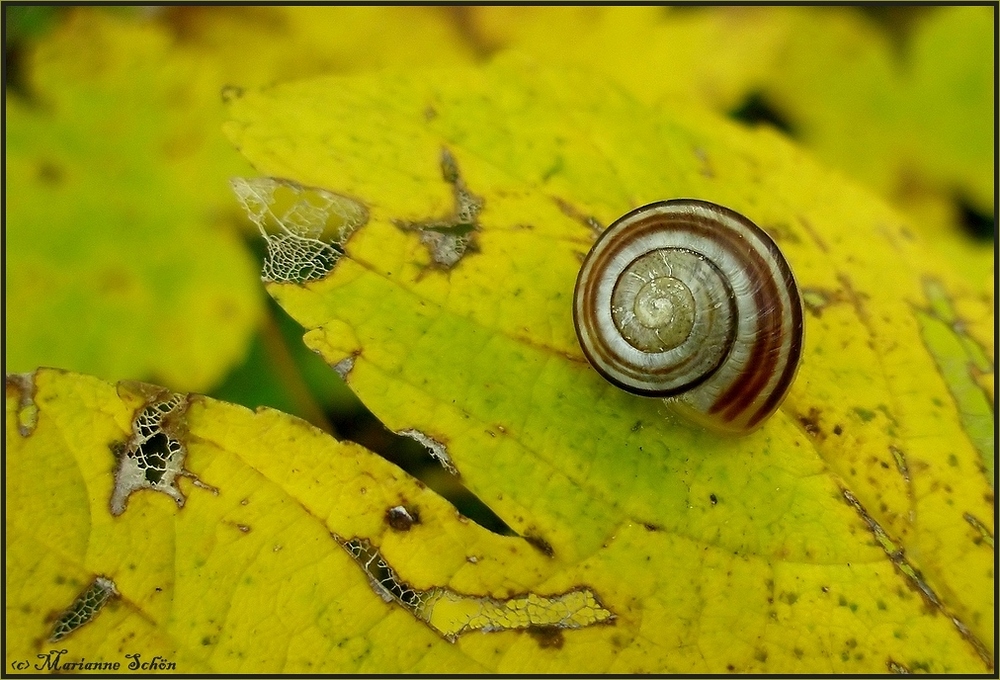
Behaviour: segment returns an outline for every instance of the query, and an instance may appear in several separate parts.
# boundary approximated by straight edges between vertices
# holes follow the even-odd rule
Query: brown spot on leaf
[[[805,287],[801,288],[803,305],[808,312],[817,318],[821,318],[823,313],[827,307],[846,303],[852,305],[863,321],[867,324],[868,318],[866,310],[862,306],[862,298],[868,296],[856,294],[850,286],[850,281],[843,274],[839,278],[843,288],[834,290],[818,287]]]
[[[797,244],[801,243],[801,239],[797,233],[791,229],[790,225],[783,223],[772,223],[770,224],[760,224],[761,227],[774,241],[782,243],[792,243]]]
[[[850,278],[844,274],[839,274],[838,279],[843,287],[844,292],[854,308],[860,320],[867,328],[871,329],[870,317],[865,306],[865,302],[869,295],[854,290]]]
[[[447,148],[443,148],[441,156],[441,170],[444,181],[452,185],[454,204],[452,214],[444,217],[411,222],[399,220],[393,222],[400,230],[417,232],[421,243],[427,247],[431,256],[432,266],[442,269],[450,269],[456,265],[468,251],[478,251],[476,236],[479,231],[478,216],[485,203],[485,199],[470,192],[460,174],[456,160]]]
[[[549,543],[544,539],[539,536],[528,534],[523,537],[529,544],[550,558],[554,558],[554,551],[550,543]]]
[[[241,87],[232,85],[224,85],[220,92],[220,97],[224,104],[228,104],[245,95],[245,89]]]
[[[115,296],[122,297],[127,295],[137,289],[137,283],[135,278],[129,270],[120,266],[111,266],[106,268],[98,274],[96,284],[97,289],[103,296]]]
[[[811,287],[803,287],[801,297],[806,310],[817,318],[820,318],[824,309],[834,301],[834,294],[824,289]]]
[[[982,385],[984,380],[992,378],[994,372],[986,368],[981,367],[971,363],[968,367],[971,379],[978,385]],[[981,387],[982,392],[991,409],[995,409],[995,399],[993,394],[987,390]]]
[[[807,233],[814,242],[819,247],[822,252],[827,253],[829,250],[826,243],[812,227],[811,223],[803,216],[800,215],[798,219]]]
[[[910,482],[910,477],[909,468],[905,452],[900,448],[894,445],[890,445],[889,449],[898,471],[908,485]]]
[[[566,216],[579,222],[592,231],[595,236],[601,234],[605,229],[599,221],[592,215],[588,215],[579,209],[563,199],[558,197],[553,197],[553,200],[559,208]]]
[[[474,18],[474,8],[470,6],[456,5],[449,5],[445,7],[452,17],[453,24],[463,39],[464,43],[471,48],[480,60],[484,60],[504,47],[502,39],[494,35],[489,31],[482,30],[481,23]]]
[[[890,672],[896,674],[911,674],[912,672],[908,667],[901,663],[894,661],[891,657],[886,660],[886,665],[889,671]]]
[[[413,525],[420,523],[420,516],[417,507],[409,507],[402,505],[398,505],[388,509],[385,514],[385,521],[393,530],[400,531],[409,531]]]
[[[564,636],[562,630],[555,626],[529,626],[526,630],[529,635],[531,635],[542,649],[562,649],[564,642]]]
[[[820,419],[821,413],[818,408],[812,407],[808,414],[801,414],[796,417],[809,435],[815,437],[824,437],[823,433],[820,427]]]
[[[977,531],[979,535],[973,539],[976,544],[986,543],[991,549],[994,548],[994,538],[988,527],[971,513],[965,512],[962,516],[969,525]]]
[[[5,378],[5,391],[8,396],[16,396],[18,401],[17,414],[16,414],[19,436],[26,437],[31,435],[37,424],[38,410],[34,400],[35,389],[33,373],[24,373],[22,374],[7,374]]]
[[[44,160],[38,165],[37,176],[39,181],[46,185],[53,186],[60,184],[65,178],[65,173],[62,167],[53,161]]]

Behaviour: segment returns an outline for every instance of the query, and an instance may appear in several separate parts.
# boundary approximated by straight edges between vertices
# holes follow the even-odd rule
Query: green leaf
[[[172,47],[163,31],[100,12],[77,11],[36,46],[27,63],[30,99],[9,95],[6,101],[6,333],[5,358],[8,371],[24,371],[47,365],[91,372],[106,378],[155,378],[180,389],[207,389],[244,355],[262,306],[252,260],[234,229],[235,213],[224,189],[229,176],[246,170],[230,153],[216,131],[221,120],[217,85],[211,67]]]

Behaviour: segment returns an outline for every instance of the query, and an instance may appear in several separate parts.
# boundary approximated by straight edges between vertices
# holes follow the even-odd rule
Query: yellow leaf
[[[908,134],[921,142],[912,149],[917,166],[940,185],[952,185],[983,211],[992,211],[994,204],[994,176],[995,158],[990,149],[995,139],[995,130],[990,120],[995,111],[995,64],[994,39],[995,13],[984,7],[942,7],[917,25],[912,41],[912,74],[906,82],[905,100],[901,105],[907,112],[908,129],[898,130],[896,134]]]
[[[236,194],[260,223],[272,250],[271,293],[307,330],[306,342],[346,376],[351,387],[389,428],[417,438],[546,559],[533,571],[519,570],[522,588],[562,593],[584,584],[615,617],[613,625],[560,631],[558,645],[543,636],[498,644],[496,656],[483,655],[486,637],[461,636],[455,644],[491,670],[516,671],[661,672],[883,672],[896,669],[984,673],[993,667],[993,608],[992,481],[982,470],[981,437],[968,429],[953,399],[953,382],[939,370],[939,346],[925,346],[921,314],[930,304],[926,284],[965,302],[963,312],[979,330],[992,324],[992,309],[933,257],[896,211],[824,169],[770,131],[748,132],[704,112],[656,112],[600,78],[511,58],[477,69],[303,81],[233,99],[228,135],[257,169],[302,193],[291,212],[270,211],[272,179],[239,180]],[[808,308],[803,365],[787,401],[766,427],[743,439],[723,438],[670,419],[661,404],[612,389],[584,360],[574,334],[570,301],[579,264],[602,225],[644,202],[679,196],[706,198],[744,213],[776,238],[794,268]],[[332,210],[299,219],[331,196],[365,218],[321,261],[304,255],[311,234],[326,228]]]
[[[43,364],[88,371],[108,378],[154,377],[181,389],[207,389],[244,355],[261,307],[251,258],[231,227],[236,217],[225,191],[227,178],[247,167],[234,159],[217,132],[222,118],[214,69],[171,46],[164,31],[97,11],[76,11],[31,51],[26,64],[29,96],[6,97],[6,359],[8,371],[25,371]]]
[[[151,669],[184,672],[419,672],[424,671],[483,672],[528,632],[549,644],[561,644],[561,630],[607,627],[611,615],[588,586],[538,585],[551,570],[549,559],[521,538],[496,536],[457,514],[451,505],[383,459],[354,444],[338,442],[300,420],[267,409],[259,412],[139,383],[110,384],[85,376],[42,368],[34,374],[8,376],[6,383],[7,511],[8,667],[18,670],[87,670],[75,664],[103,664],[89,669],[123,670],[132,662],[162,664]],[[145,472],[141,489],[133,485],[132,467]],[[479,631],[518,631],[486,637]],[[126,488],[122,511],[114,510]]]
[[[992,10],[984,7],[910,8],[916,18],[901,47],[895,48],[888,35],[855,8],[778,8],[744,7],[699,8],[617,7],[485,7],[475,7],[467,13],[471,37],[486,49],[517,49],[546,63],[582,65],[611,77],[641,101],[674,106],[679,101],[699,101],[722,113],[759,99],[791,128],[791,135],[825,162],[866,183],[909,213],[911,225],[932,241],[935,250],[980,291],[993,294],[993,248],[989,242],[974,242],[963,229],[956,198],[986,216],[994,212],[994,63]]]
[[[375,69],[387,66],[405,67],[436,66],[470,62],[475,56],[451,16],[450,8],[438,7],[335,6],[209,7],[179,6],[166,10],[163,23],[173,29],[184,45],[218,64],[226,83],[243,87],[258,86],[310,75]]]
[[[476,6],[467,12],[471,35],[484,47],[517,49],[549,64],[585,65],[616,80],[643,102],[694,100],[724,110],[734,107],[754,85],[766,77],[780,47],[787,39],[790,22],[779,13],[758,8],[730,7],[696,11],[674,7],[606,7]]]
[[[934,248],[981,291],[993,293],[993,249],[991,244],[962,242],[961,217],[951,205],[960,197],[985,214],[994,213],[994,69],[992,9],[984,7],[945,7],[929,9],[915,20],[912,31],[901,48],[895,51],[887,38],[857,12],[844,9],[792,10],[787,41],[764,84],[763,91],[792,119],[799,139],[825,161],[861,179],[908,211],[912,224],[933,241]],[[939,218],[937,203],[944,201],[948,214]]]

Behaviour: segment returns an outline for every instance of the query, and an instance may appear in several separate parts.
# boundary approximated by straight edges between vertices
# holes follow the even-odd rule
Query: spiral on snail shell
[[[695,199],[676,199],[647,204],[622,216],[606,229],[583,261],[574,292],[574,322],[581,347],[593,367],[607,380],[626,391],[642,396],[666,398],[671,407],[703,426],[724,432],[745,433],[755,429],[778,408],[795,376],[802,352],[803,314],[801,299],[789,265],[773,240],[749,219],[723,206]]]

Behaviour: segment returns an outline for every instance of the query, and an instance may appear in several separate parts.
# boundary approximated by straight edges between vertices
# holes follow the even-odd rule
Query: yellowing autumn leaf
[[[183,672],[480,672],[496,666],[507,651],[536,643],[561,644],[561,627],[608,626],[611,615],[589,588],[534,587],[552,571],[550,560],[524,539],[494,535],[456,513],[451,505],[384,460],[356,444],[337,442],[304,422],[269,409],[259,412],[140,383],[109,384],[90,377],[47,369],[6,378],[7,630],[6,666],[18,671],[103,670],[75,664],[120,664],[122,671],[132,662],[161,664],[150,669]],[[519,630],[486,635],[482,630]]]
[[[992,295],[994,284],[993,246],[988,241],[975,243],[961,229],[962,217],[955,203],[959,199],[986,215],[994,214],[994,95],[993,10],[986,7],[938,7],[919,15],[904,43],[895,49],[887,37],[857,13],[843,9],[824,9],[820,15],[803,9],[792,12],[787,39],[762,87],[767,97],[793,122],[797,136],[823,160],[864,181],[907,211],[914,226],[929,240],[937,252],[979,290]]]
[[[984,211],[993,204],[992,110],[993,106],[992,11],[985,7],[913,8],[914,17],[901,46],[894,46],[889,34],[855,8],[778,8],[756,7],[684,8],[638,7],[510,7],[480,6],[468,11],[470,34],[483,48],[517,49],[547,63],[584,65],[612,78],[639,99],[650,103],[698,100],[720,111],[731,110],[752,94],[763,94],[792,128],[792,133],[824,160],[892,197],[914,188],[910,185],[928,184],[962,192]]]
[[[864,191],[846,183],[767,130],[749,133],[701,111],[654,112],[618,88],[583,72],[544,68],[512,57],[484,69],[304,81],[234,98],[228,132],[240,151],[268,178],[236,181],[237,196],[268,237],[270,293],[308,330],[306,337],[388,427],[417,438],[547,560],[525,588],[548,593],[587,587],[614,616],[613,625],[559,631],[559,644],[497,643],[495,657],[483,657],[478,636],[461,636],[454,644],[489,668],[502,671],[679,672],[881,672],[897,669],[984,672],[993,667],[993,442],[983,439],[955,404],[983,384],[942,368],[940,333],[948,333],[992,369],[992,308],[976,297],[911,234],[901,217]],[[721,438],[668,418],[661,403],[628,395],[607,385],[584,360],[574,335],[570,300],[579,263],[601,226],[644,202],[679,196],[703,197],[743,212],[776,238],[795,270],[808,309],[803,367],[781,411],[759,432],[743,439]],[[963,325],[931,329],[926,320],[942,300],[962,309]],[[423,571],[389,559],[400,575]],[[992,389],[980,415],[992,423]]]
[[[337,442],[297,420],[133,383],[117,384],[51,370],[7,378],[7,667],[16,670],[82,670],[89,663],[143,663],[178,672],[788,672],[987,671],[993,667],[993,311],[991,301],[965,287],[898,215],[768,132],[747,133],[697,110],[647,108],[648,92],[629,95],[595,77],[507,60],[489,68],[313,81],[234,98],[231,134],[264,177],[235,182],[239,198],[268,233],[272,292],[310,330],[307,339],[390,427],[419,441],[519,534],[503,537],[484,531],[419,483],[356,445]],[[744,212],[777,238],[795,268],[808,309],[805,362],[785,408],[751,438],[721,439],[670,418],[661,403],[623,395],[604,383],[584,361],[571,328],[570,298],[579,260],[601,228],[633,205],[680,194],[715,200]],[[465,57],[436,13],[381,11],[380,30],[357,35],[363,47],[324,42],[327,30],[363,25],[314,20],[303,10],[250,10],[248,26],[213,14],[197,20],[169,59],[162,31],[75,18],[56,81],[89,129],[106,130],[107,102],[139,101],[149,137],[173,129],[174,114],[139,95],[119,101],[103,89],[100,111],[76,84],[106,66],[126,81],[166,83],[216,99],[223,72],[251,84],[322,69],[321,52],[342,67],[422,62],[421,45],[445,44],[438,64]],[[679,50],[677,57],[720,78],[690,77],[715,102],[729,102],[767,57],[734,41],[723,46],[746,70]],[[159,198],[198,193],[221,176],[245,172],[229,149],[148,184]],[[735,34],[725,24],[691,16],[686,33],[663,27],[664,48]],[[155,372],[175,386],[181,342],[141,357],[168,368],[91,369],[104,375]],[[226,320],[206,315],[194,343],[225,346]],[[91,356],[106,363],[135,345],[130,326]],[[181,281],[197,280],[185,311],[210,303],[213,284],[180,270]],[[224,246],[182,233],[183,253],[222,255]],[[108,144],[100,135],[83,140],[67,125],[65,139],[84,146],[83,166]],[[648,10],[619,15],[605,35],[628,35]],[[179,118],[210,141],[216,118],[206,113]],[[142,210],[197,211],[143,195]],[[285,35],[299,36],[315,50],[282,52]],[[642,84],[645,78],[617,57],[607,63]],[[171,243],[143,241],[172,264]],[[492,25],[545,37],[544,28]],[[137,341],[175,338],[172,326]],[[416,42],[393,39],[408,25]],[[134,146],[159,160],[159,146]]]
[[[790,127],[792,136],[826,162],[875,189],[907,212],[911,229],[918,230],[978,291],[993,294],[993,249],[989,242],[974,242],[963,229],[958,201],[985,215],[993,214],[994,160],[994,67],[992,10],[985,7],[909,8],[914,17],[901,45],[894,45],[888,34],[856,8],[721,7],[705,8],[615,7],[483,7],[468,11],[469,35],[485,47],[516,49],[549,64],[582,65],[607,75],[641,101],[673,107],[679,101],[699,101],[720,112],[740,110],[751,104],[762,106]]]
[[[993,208],[993,70],[991,9],[984,7],[935,8],[914,20],[911,36],[896,50],[887,37],[857,12],[829,9],[818,15],[803,10],[793,13],[794,27],[766,85],[766,92],[794,120],[803,139],[822,158],[892,196],[907,190],[903,183],[940,185],[952,191],[960,191],[981,209]],[[839,69],[823,68],[837,62]]]
[[[153,377],[180,388],[207,389],[243,356],[261,309],[252,259],[234,232],[235,214],[224,189],[227,177],[247,167],[234,158],[217,131],[221,120],[217,79],[211,67],[172,47],[164,31],[102,12],[77,10],[28,54],[26,94],[6,97],[5,360],[9,371],[26,371],[43,364],[81,370],[112,378]]]
[[[471,37],[485,47],[515,49],[550,64],[585,65],[611,78],[628,89],[638,99],[647,103],[693,99],[723,111],[736,106],[768,73],[777,54],[787,38],[790,21],[778,11],[749,7],[698,8],[660,7],[586,6],[582,7],[506,6],[476,6],[467,11]]]

